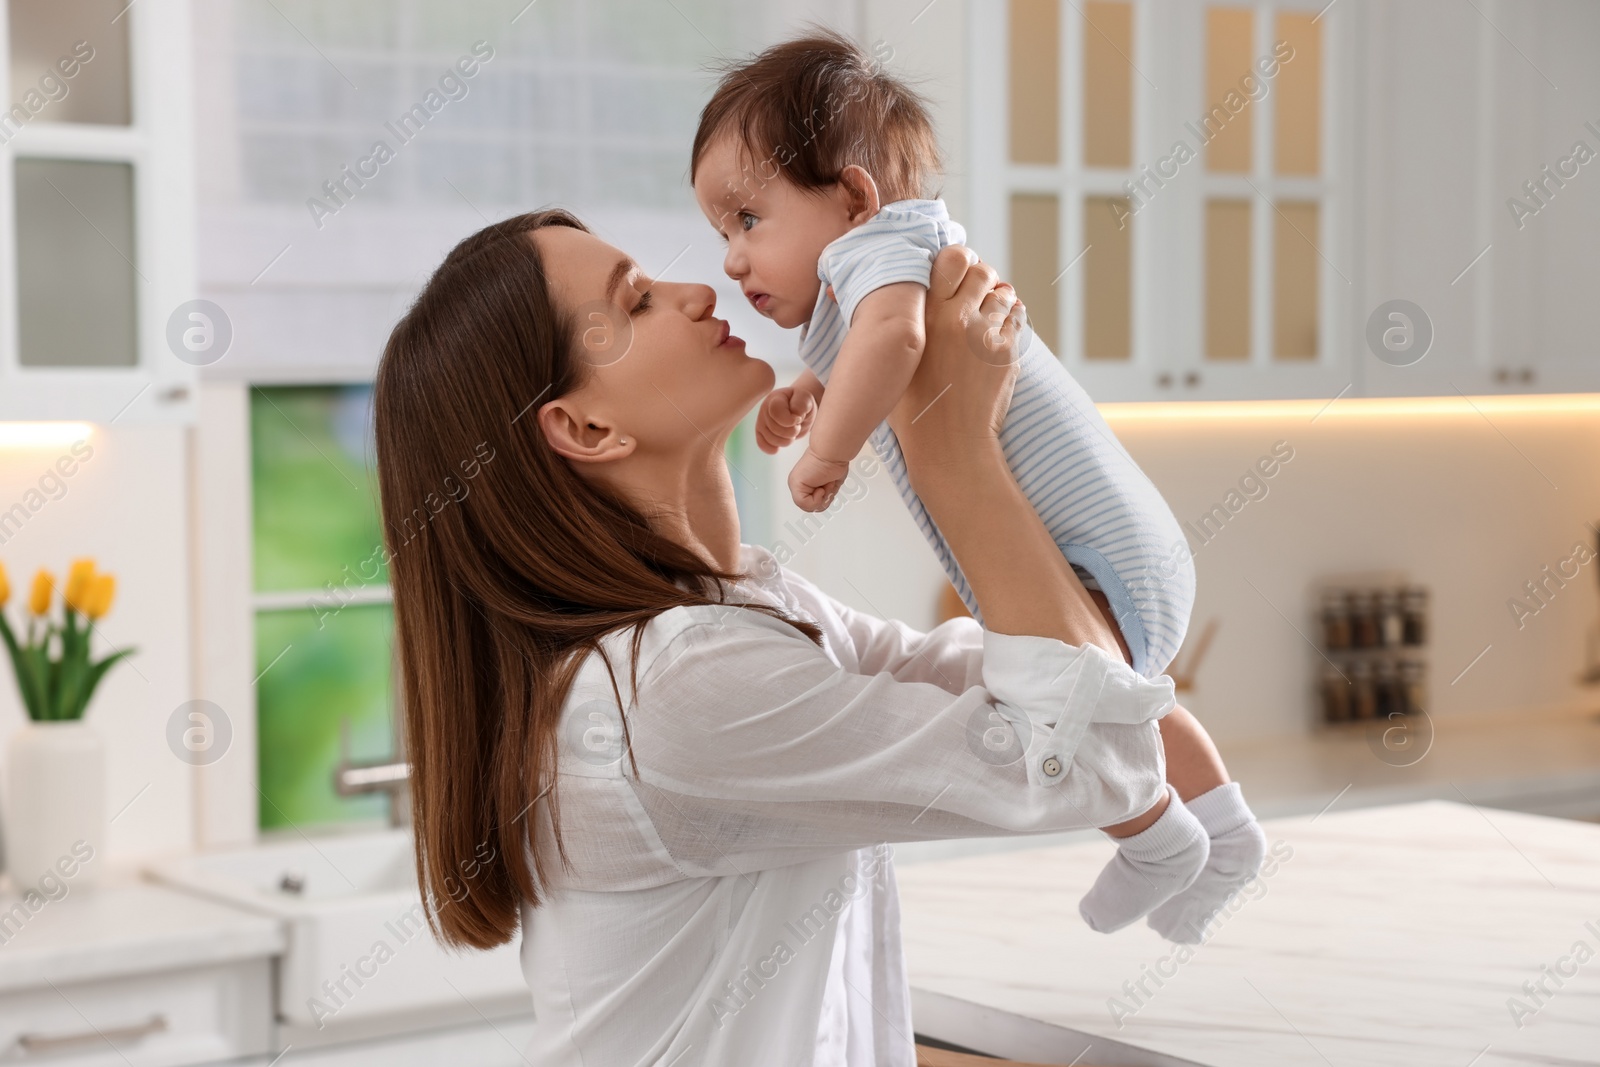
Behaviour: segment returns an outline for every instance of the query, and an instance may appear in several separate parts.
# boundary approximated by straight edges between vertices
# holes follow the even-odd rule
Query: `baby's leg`
[[[1207,862],[1209,847],[1206,831],[1180,801],[1184,791],[1174,788],[1171,769],[1173,743],[1163,727],[1163,746],[1168,752],[1169,790],[1148,810],[1125,822],[1102,828],[1118,842],[1118,851],[1080,903],[1080,914],[1092,929],[1108,933],[1128,925],[1185,891],[1197,878]],[[1205,756],[1193,748],[1193,734],[1205,735],[1198,723],[1185,712],[1189,729],[1174,729],[1180,750],[1178,761],[1186,776],[1185,785],[1204,786]],[[1125,660],[1132,658],[1103,594],[1096,590],[1088,591],[1116,632]]]
[[[1221,757],[1208,734],[1191,713],[1179,706],[1160,721],[1169,784],[1206,833],[1209,847],[1204,865],[1193,882],[1150,911],[1148,924],[1166,939],[1195,944],[1203,940],[1206,927],[1232,895],[1256,874],[1265,853],[1266,838],[1245,802],[1238,785],[1230,781]],[[1165,797],[1151,811],[1105,831],[1118,839],[1154,824],[1170,801]],[[1115,628],[1107,600],[1096,590],[1088,591]],[[1124,656],[1129,653],[1123,641]]]

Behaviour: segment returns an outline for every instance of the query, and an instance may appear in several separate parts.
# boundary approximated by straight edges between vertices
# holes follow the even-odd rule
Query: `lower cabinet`
[[[176,1067],[238,1059],[273,1052],[272,959],[265,957],[226,964],[155,972],[112,979],[63,983],[10,991],[0,997],[0,1061],[9,1064],[47,1064],[51,1067]]]

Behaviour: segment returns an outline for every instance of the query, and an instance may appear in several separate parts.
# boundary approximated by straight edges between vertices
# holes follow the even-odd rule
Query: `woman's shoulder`
[[[771,552],[759,546],[741,545],[739,566],[745,580],[727,586],[725,602],[669,608],[647,621],[639,638],[637,666],[642,676],[670,649],[674,659],[697,652],[714,655],[742,638],[762,640],[773,634],[781,641],[796,641],[812,648],[816,647],[800,630],[756,605],[829,629],[829,601],[812,583],[782,566]],[[603,642],[613,663],[629,662],[633,654],[633,630],[613,632]]]

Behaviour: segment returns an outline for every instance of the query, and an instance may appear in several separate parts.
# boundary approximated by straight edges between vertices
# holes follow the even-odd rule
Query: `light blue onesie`
[[[1193,604],[1196,579],[1183,532],[1163,497],[1118,441],[1089,398],[1043,342],[1031,330],[1000,439],[1006,459],[1021,488],[1080,577],[1107,597],[1139,673],[1155,679],[1167,668],[1182,643]],[[965,229],[950,219],[942,200],[903,200],[889,204],[877,216],[828,245],[817,268],[825,287],[800,339],[799,355],[825,385],[859,301],[876,288],[905,280],[928,286],[933,258],[947,244],[965,244]],[[975,599],[949,547],[910,485],[898,442],[885,421],[869,439],[968,609],[981,621]]]

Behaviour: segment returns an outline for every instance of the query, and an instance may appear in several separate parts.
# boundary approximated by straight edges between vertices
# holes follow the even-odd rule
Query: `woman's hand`
[[[913,485],[922,494],[929,479],[940,479],[966,460],[998,454],[998,436],[1008,409],[1016,375],[1023,307],[1008,283],[998,283],[995,271],[963,246],[948,246],[934,260],[926,307],[926,345],[918,369],[889,420],[906,456]]]

